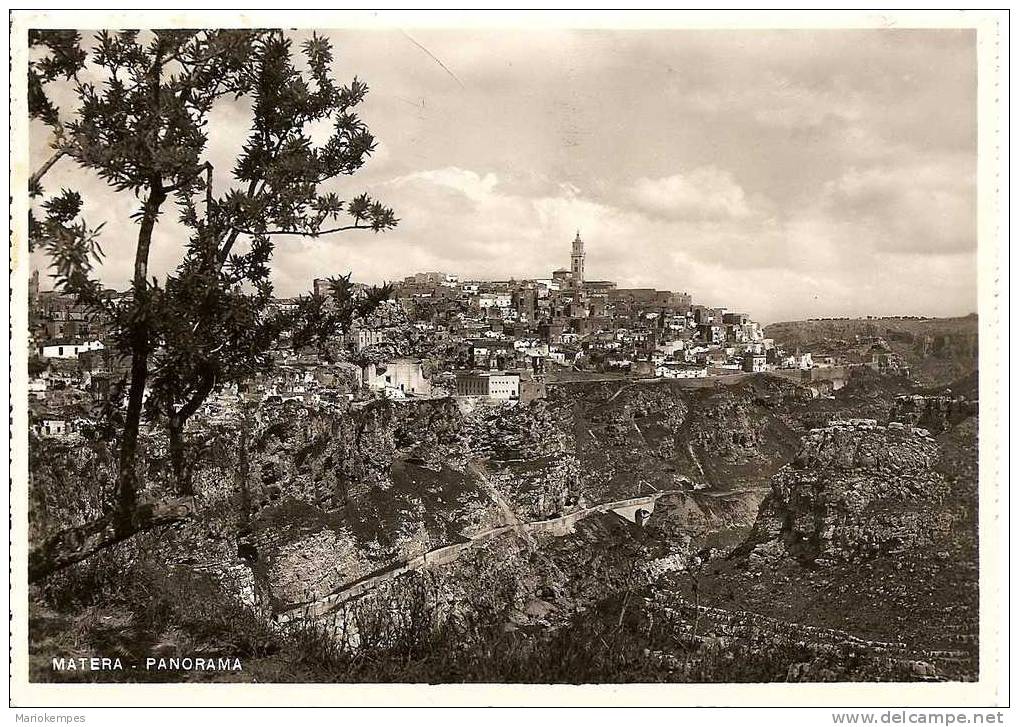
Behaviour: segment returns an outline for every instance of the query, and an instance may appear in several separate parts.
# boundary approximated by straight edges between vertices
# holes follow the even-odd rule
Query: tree
[[[355,112],[368,90],[358,78],[343,86],[331,78],[332,49],[328,41],[314,34],[299,47],[307,70],[298,70],[292,40],[279,30],[158,30],[97,33],[92,49],[83,48],[77,33],[34,33],[31,42],[49,49],[48,60],[30,66],[31,112],[57,132],[56,149],[115,189],[132,193],[139,201],[132,281],[128,303],[112,301],[94,277],[102,227],[91,228],[81,217],[82,197],[69,189],[42,203],[43,220],[30,220],[30,237],[48,253],[57,284],[110,321],[112,347],[131,364],[128,373],[107,409],[105,432],[117,442],[119,458],[115,500],[103,520],[62,532],[38,546],[29,557],[31,581],[149,527],[181,517],[181,503],[170,501],[166,507],[139,507],[139,434],[143,420],[165,425],[170,443],[170,457],[179,496],[193,495],[186,464],[185,424],[218,385],[240,380],[272,365],[272,350],[284,331],[293,331],[294,344],[321,344],[390,295],[390,287],[356,290],[347,277],[333,279],[329,295],[303,298],[295,311],[274,310],[269,270],[276,238],[286,236],[318,237],[353,230],[385,231],[398,224],[392,210],[363,194],[346,200],[324,187],[331,181],[356,173],[375,149],[375,139]],[[230,174],[215,169],[207,156],[209,115],[217,101],[250,99],[251,128]],[[187,237],[180,266],[162,283],[148,272],[155,224],[172,209]],[[78,105],[72,118],[64,121],[46,94],[47,83],[69,82]],[[322,145],[315,145],[308,130],[316,122],[329,122],[332,133]],[[90,63],[107,79],[100,86],[80,79],[80,71]],[[33,176],[29,193],[38,198],[47,166]]]
[[[53,153],[29,178],[29,194],[34,197],[41,193],[40,181],[46,173],[68,150],[58,109],[46,93],[44,86],[60,78],[72,80],[85,65],[86,56],[80,45],[80,35],[74,31],[46,31],[30,30],[28,38],[30,48],[44,49],[49,52],[37,60],[30,62],[28,73],[28,104],[30,118],[39,120],[49,126],[54,135],[51,145]]]

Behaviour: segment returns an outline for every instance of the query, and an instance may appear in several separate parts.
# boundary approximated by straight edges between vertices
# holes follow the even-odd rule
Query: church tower
[[[584,280],[584,260],[585,256],[583,243],[578,230],[575,238],[572,244],[571,264],[571,268],[573,283],[577,288],[582,287]]]

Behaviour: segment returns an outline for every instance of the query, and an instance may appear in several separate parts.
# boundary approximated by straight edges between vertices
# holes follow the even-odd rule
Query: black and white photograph
[[[453,688],[475,685],[599,685],[621,690],[640,684],[658,702],[715,684],[713,706],[749,706],[739,688],[775,684],[787,706],[836,684],[989,707],[1008,698],[987,684],[1009,669],[1007,639],[996,634],[1008,595],[995,580],[1009,526],[999,413],[1002,253],[983,156],[1006,141],[984,133],[995,68],[984,63],[1001,29],[982,15],[837,24],[837,16],[788,13],[759,28],[730,15],[538,13],[494,23],[488,15],[253,15],[90,14],[12,13],[11,157],[12,665],[27,694],[60,693],[102,705],[138,689],[177,685],[152,702],[184,705],[190,687],[212,706],[239,684]]]

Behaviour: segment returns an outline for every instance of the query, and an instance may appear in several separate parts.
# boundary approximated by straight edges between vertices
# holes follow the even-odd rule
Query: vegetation
[[[400,605],[386,603],[361,613],[357,622],[364,640],[359,649],[343,648],[341,640],[309,621],[288,632],[272,631],[254,612],[242,606],[212,579],[183,571],[168,573],[157,562],[142,560],[128,571],[124,589],[110,590],[81,610],[74,626],[37,615],[32,624],[36,653],[67,654],[85,646],[138,663],[150,656],[187,654],[241,659],[242,672],[187,672],[186,679],[225,681],[356,683],[556,683],[767,682],[786,681],[791,665],[811,662],[815,657],[801,644],[742,640],[725,649],[700,648],[673,622],[652,618],[638,609],[625,609],[622,595],[606,599],[588,613],[577,614],[567,627],[551,631],[526,629],[507,630],[500,614],[481,609],[438,624],[425,599],[421,580],[401,594]],[[819,670],[812,680],[903,679],[903,674],[877,672],[865,661],[833,661],[829,670]],[[124,681],[123,672],[53,672],[48,661],[38,661],[33,678],[84,681]],[[179,681],[181,672],[135,671],[128,676],[130,680]]]
[[[30,115],[52,128],[54,155],[32,175],[29,191],[42,215],[30,217],[30,240],[48,255],[57,285],[109,320],[116,354],[131,362],[127,374],[114,387],[98,431],[118,452],[117,485],[103,517],[40,543],[29,560],[32,581],[143,530],[181,517],[181,506],[140,507],[139,434],[143,421],[166,427],[178,496],[192,496],[185,426],[216,386],[242,380],[271,366],[271,351],[286,333],[294,346],[320,346],[390,295],[389,286],[358,291],[347,276],[333,279],[328,295],[310,294],[292,312],[273,309],[270,263],[278,236],[318,237],[351,230],[385,231],[398,223],[392,210],[362,193],[344,201],[328,184],[359,170],[375,148],[375,139],[355,112],[368,90],[358,78],[345,85],[333,80],[331,44],[313,35],[298,50],[306,70],[300,70],[292,40],[280,31],[212,30],[100,32],[87,44],[73,31],[33,31],[29,42],[40,55],[29,67]],[[110,298],[95,277],[103,225],[93,227],[82,218],[83,197],[69,188],[44,199],[43,176],[65,156],[118,192],[130,192],[139,202],[132,282],[127,304]],[[231,170],[215,170],[208,156],[208,118],[217,102],[249,99],[252,114],[247,139]],[[177,269],[161,282],[149,270],[154,228],[168,213],[176,214],[183,253]],[[55,84],[68,86],[77,105],[65,116],[50,98]],[[331,125],[329,139],[316,146],[309,130],[315,124]],[[123,226],[129,220],[106,220]]]

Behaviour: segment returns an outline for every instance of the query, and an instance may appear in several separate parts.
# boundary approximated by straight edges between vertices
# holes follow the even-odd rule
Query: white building
[[[33,398],[40,399],[45,399],[48,386],[47,378],[39,377],[34,378],[30,378],[28,382],[28,395]]]
[[[504,309],[509,308],[512,304],[512,296],[508,293],[483,293],[478,296],[477,303],[478,307],[482,309],[487,309],[493,307]]]
[[[677,340],[665,341],[657,345],[656,350],[657,351],[666,357],[673,357],[677,352],[681,352],[685,347],[685,342],[681,339],[675,339]]]
[[[707,378],[707,367],[703,366],[694,366],[683,364],[666,363],[656,367],[655,372],[657,377],[666,378],[678,379],[697,378]]]
[[[519,399],[520,382],[520,378],[519,374],[513,373],[493,373],[489,375],[489,398],[502,400]]]
[[[746,372],[759,373],[767,370],[766,356],[763,354],[748,352],[744,354],[742,361],[742,370]]]
[[[386,340],[386,335],[384,331],[376,329],[365,329],[357,330],[357,337],[356,342],[357,350],[361,351],[367,348],[382,345]]]
[[[62,436],[71,432],[67,422],[62,419],[43,419],[36,427],[37,433],[43,436]]]
[[[44,358],[74,359],[82,352],[98,350],[104,349],[104,344],[100,341],[95,340],[91,341],[79,342],[71,341],[53,341],[40,346],[39,351],[39,355]]]
[[[367,366],[364,370],[363,382],[370,388],[378,390],[392,390],[402,395],[431,396],[431,381],[425,377],[421,360],[412,359],[398,359],[384,364]]]
[[[535,282],[539,298],[547,298],[552,291],[559,291],[561,287],[558,280],[551,279],[538,279]]]

